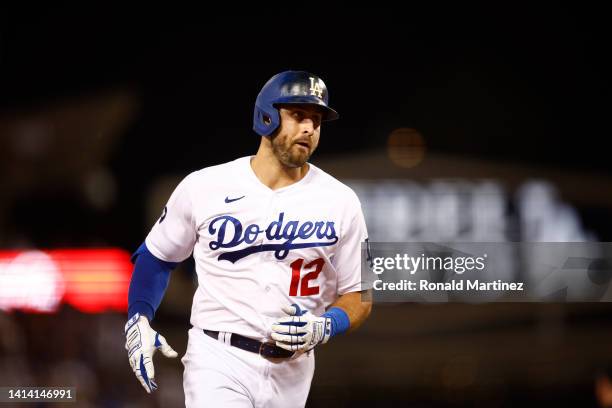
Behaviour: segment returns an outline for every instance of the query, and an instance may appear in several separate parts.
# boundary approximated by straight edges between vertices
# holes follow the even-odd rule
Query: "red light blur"
[[[0,310],[21,310],[29,312],[54,313],[63,302],[83,312],[94,313],[108,311],[127,312],[127,296],[132,267],[129,252],[120,249],[110,248],[108,249],[64,249],[44,251],[35,250],[25,251],[0,251]]]

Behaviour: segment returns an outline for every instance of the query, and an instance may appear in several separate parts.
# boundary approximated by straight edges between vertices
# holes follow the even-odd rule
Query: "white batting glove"
[[[152,329],[147,318],[137,313],[125,325],[126,342],[125,347],[128,352],[128,356],[130,364],[136,376],[148,394],[157,389],[157,385],[154,379],[153,355],[158,348],[164,356],[171,358],[177,357],[178,353],[171,348],[164,337]]]
[[[329,339],[331,335],[331,319],[326,317],[316,317],[307,310],[303,310],[296,304],[282,308],[282,310],[289,316],[280,318],[276,323],[272,325],[272,339],[276,341],[277,346],[290,351],[307,351],[312,349],[319,344],[326,343]]]

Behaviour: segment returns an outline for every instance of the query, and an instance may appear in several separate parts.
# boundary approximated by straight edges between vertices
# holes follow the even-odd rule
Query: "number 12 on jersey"
[[[310,262],[303,267],[305,271],[311,270],[301,278],[301,284],[300,281],[302,267],[304,263],[304,259],[300,258],[291,263],[292,273],[289,295],[292,296],[298,296],[298,288],[299,290],[299,296],[304,296],[315,295],[319,293],[319,286],[309,286],[309,281],[316,279],[323,268],[325,261],[321,258],[315,259],[314,261]]]

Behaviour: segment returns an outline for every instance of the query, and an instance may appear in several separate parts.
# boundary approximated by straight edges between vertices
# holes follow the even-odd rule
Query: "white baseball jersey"
[[[342,294],[361,290],[361,244],[368,236],[359,200],[351,189],[312,164],[302,180],[280,189],[273,190],[261,183],[251,168],[249,156],[194,172],[181,181],[171,196],[162,216],[147,236],[146,244],[151,253],[162,261],[181,262],[193,252],[199,284],[193,299],[191,324],[197,328],[236,333],[260,340],[269,340],[270,326],[283,314],[281,307],[294,303],[318,316]]]

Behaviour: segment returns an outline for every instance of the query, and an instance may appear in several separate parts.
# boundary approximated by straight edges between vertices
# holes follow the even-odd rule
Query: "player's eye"
[[[303,113],[298,111],[294,111],[292,115],[296,120],[301,121],[304,117]]]

